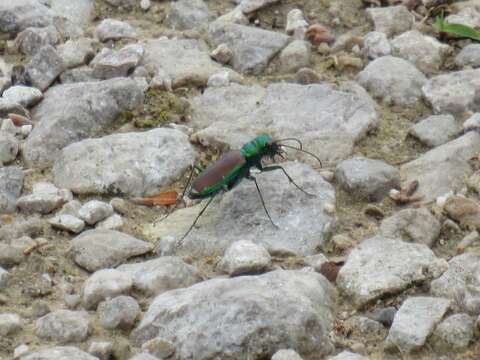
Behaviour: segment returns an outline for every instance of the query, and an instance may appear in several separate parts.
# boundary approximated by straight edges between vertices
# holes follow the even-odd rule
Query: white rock
[[[0,313],[0,336],[5,337],[9,337],[19,331],[22,327],[22,322],[20,316],[16,314],[12,313]]]
[[[113,344],[110,342],[99,342],[93,341],[90,345],[88,349],[88,352],[94,356],[98,357],[101,360],[108,360],[112,358],[114,347],[113,349]]]
[[[142,10],[146,11],[150,9],[151,5],[151,1],[149,0],[141,0],[140,2],[140,6]]]
[[[104,301],[99,304],[97,311],[101,324],[104,328],[109,329],[121,328],[122,329],[130,329],[133,325],[140,312],[140,308],[136,300],[129,296],[125,296],[121,295],[109,300]]]
[[[60,343],[79,342],[83,341],[88,337],[89,327],[89,316],[87,312],[83,311],[57,310],[38,319],[36,323],[36,335],[42,339],[55,341]]]
[[[29,348],[26,344],[22,344],[18,346],[14,349],[14,355],[13,353],[14,359],[18,359],[22,356],[27,354],[29,352]]]
[[[109,40],[131,39],[135,39],[138,35],[131,25],[125,22],[113,19],[105,19],[95,28],[95,35],[101,42],[105,42]]]
[[[66,214],[61,214],[53,217],[47,221],[54,227],[58,228],[62,230],[66,230],[70,231],[74,233],[79,233],[84,229],[85,225],[84,221],[72,215]]]
[[[364,46],[367,56],[371,59],[375,59],[384,56],[391,55],[391,46],[389,42],[385,33],[376,31],[373,31],[366,34],[364,38]]]
[[[246,240],[242,240],[235,242],[227,249],[221,262],[220,267],[230,275],[233,276],[248,273],[260,272],[265,269],[270,265],[271,259],[270,255],[266,249],[262,246]]]
[[[20,85],[16,85],[11,87],[2,93],[2,97],[7,100],[18,103],[25,107],[29,107],[33,106],[37,103],[43,99],[43,95],[41,91],[36,88],[32,87],[24,86]]]
[[[301,40],[303,40],[305,36],[305,33],[308,27],[308,23],[305,19],[303,13],[300,9],[291,9],[287,15],[286,26],[285,30],[286,34],[290,35],[294,35],[294,38]]]
[[[87,309],[95,309],[100,302],[106,299],[114,297],[118,295],[129,293],[133,286],[133,281],[130,274],[113,269],[104,269],[95,272],[86,280],[83,291],[83,300]]]
[[[463,124],[463,127],[464,131],[476,130],[479,131],[480,129],[480,113],[475,113],[467,119]]]
[[[95,200],[91,200],[83,205],[78,212],[79,217],[83,220],[90,225],[93,225],[100,221],[105,219],[110,216],[114,213],[113,207],[109,204],[101,201]]]
[[[291,349],[284,349],[278,351],[272,356],[271,360],[302,360],[302,359],[298,353]]]
[[[19,149],[19,144],[17,139],[13,135],[9,133],[4,131],[0,131],[0,162],[4,164],[9,163],[16,159]]]
[[[229,72],[225,71],[214,74],[208,79],[207,86],[212,87],[224,86],[228,86],[230,83],[230,77]]]
[[[114,214],[110,216],[103,220],[98,222],[95,227],[98,229],[104,229],[117,230],[122,228],[124,224],[123,218],[118,214]]]
[[[31,212],[38,212],[44,214],[50,213],[71,199],[72,195],[69,191],[63,191],[54,186],[53,184],[44,182],[34,183],[31,194],[20,197],[17,201],[17,205],[22,211]]]

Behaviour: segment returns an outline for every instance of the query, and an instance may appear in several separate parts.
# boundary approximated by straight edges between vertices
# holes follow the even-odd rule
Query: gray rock
[[[17,139],[13,135],[9,133],[4,131],[0,131],[0,163],[5,164],[9,163],[15,160],[17,156],[19,149],[19,144]]]
[[[99,360],[98,358],[91,355],[75,347],[67,346],[63,347],[61,346],[52,347],[43,349],[29,354],[20,358],[20,360],[83,360]]]
[[[166,18],[166,25],[177,30],[187,30],[189,29],[206,27],[209,20],[209,11],[207,6],[203,0],[180,0],[172,3],[170,10]]]
[[[310,43],[302,40],[294,40],[287,46],[282,50],[279,56],[279,71],[283,73],[295,72],[300,69],[304,67],[308,67],[310,63],[311,49]]]
[[[159,128],[147,132],[116,134],[97,139],[84,140],[70,145],[63,149],[56,161],[53,168],[55,183],[81,194],[90,193],[98,193],[102,194],[121,193],[133,195],[154,194],[180,176],[195,159],[195,151],[189,142],[187,136],[178,130],[163,128]],[[103,171],[98,171],[99,167]]]
[[[143,46],[140,44],[130,44],[117,51],[111,50],[107,48],[103,48],[101,52],[92,60],[90,64],[93,68],[93,76],[100,79],[106,79],[118,77],[126,77],[139,64],[144,52]]]
[[[54,46],[58,44],[61,40],[60,35],[55,26],[51,25],[46,27],[40,28],[31,27],[24,30],[18,34],[15,40],[15,45],[18,50],[22,53],[26,55],[31,56],[35,55],[42,47],[47,45]]]
[[[105,42],[110,40],[131,39],[137,39],[137,34],[134,28],[129,24],[125,22],[114,19],[105,19],[95,28],[95,34],[96,38],[102,42]]]
[[[476,67],[480,67],[480,44],[469,44],[462,49],[455,58],[455,64],[460,67],[469,66],[476,68]]]
[[[376,236],[364,241],[351,251],[344,266],[340,270],[336,282],[337,286],[351,299],[355,306],[360,307],[386,294],[391,294],[399,292],[416,283],[433,279],[438,277],[449,267],[445,260],[437,258],[431,250],[425,245],[421,244],[407,243],[400,240]]]
[[[459,133],[460,129],[459,125],[456,123],[455,119],[452,115],[446,114],[448,115],[433,115],[426,118],[414,125],[409,130],[409,134],[419,140],[420,142],[429,147],[435,147],[443,144],[453,139]]]
[[[50,183],[40,182],[34,184],[32,194],[24,195],[17,200],[17,206],[21,211],[28,212],[35,212],[43,214],[47,214],[58,208],[71,199],[71,194],[69,191],[61,190]]]
[[[95,271],[101,269],[115,266],[133,256],[141,255],[149,252],[154,248],[151,244],[137,239],[129,235],[113,230],[91,230],[83,233],[72,240],[74,259],[78,265],[90,271]]]
[[[260,272],[266,269],[271,263],[271,257],[267,250],[262,246],[249,241],[244,241],[240,240],[235,242],[227,249],[221,262],[219,267],[232,276],[248,273]]]
[[[105,219],[114,213],[113,207],[108,203],[103,202],[98,200],[91,200],[86,203],[79,209],[78,214],[84,221],[90,225],[93,225],[100,221]]]
[[[422,87],[428,79],[413,65],[410,62],[400,58],[389,56],[385,56],[376,59],[369,63],[364,70],[359,73],[357,80],[364,87],[375,97],[379,98],[388,103],[393,103],[399,105],[412,105],[418,102],[422,95]]]
[[[157,337],[146,342],[142,345],[142,350],[148,353],[153,355],[159,359],[165,359],[173,355],[175,351],[175,348],[172,343],[161,338]]]
[[[6,99],[0,97],[0,117],[3,118],[7,118],[8,114],[12,113],[28,117],[29,116],[29,112],[24,107],[17,103],[11,101],[7,101]]]
[[[440,322],[450,305],[450,300],[441,298],[423,297],[411,297],[404,301],[402,305],[396,314],[388,335],[386,340],[387,346],[398,348],[402,353],[408,353],[420,349],[425,343],[428,337],[433,331],[436,325]]]
[[[97,229],[102,229],[106,230],[109,229],[114,230],[118,230],[122,228],[124,224],[123,218],[119,215],[118,214],[114,214],[110,216],[103,220],[98,222],[95,227]]]
[[[452,258],[449,262],[449,268],[443,275],[431,283],[430,291],[432,295],[444,297],[453,300],[456,308],[474,315],[480,315],[480,293],[478,289],[480,288],[480,279],[477,277],[480,272],[480,257],[470,253],[466,253]]]
[[[46,6],[37,0],[17,0],[12,2],[4,1],[0,4],[0,32],[7,33],[13,35],[29,27],[42,27],[50,25],[53,21],[55,13]]]
[[[194,354],[197,360],[209,359],[220,353],[228,353],[233,358],[241,360],[253,357],[258,358],[270,356],[280,349],[295,348],[301,356],[314,354],[320,357],[334,350],[328,335],[332,328],[334,318],[332,312],[335,293],[334,289],[323,276],[313,272],[285,271],[280,270],[257,276],[246,276],[229,279],[214,279],[200,283],[189,288],[170,291],[159,296],[153,301],[139,326],[132,332],[131,339],[135,345],[139,346],[152,338],[159,337],[172,343],[176,349],[175,356],[179,358],[186,358]],[[244,350],[249,349],[248,354]]]
[[[383,220],[380,227],[381,234],[386,237],[395,238],[427,245],[428,247],[432,247],[437,238],[439,237],[441,229],[441,224],[431,213],[428,209],[424,208],[418,209],[404,209]]]
[[[419,70],[428,75],[436,73],[439,71],[443,64],[447,55],[452,52],[452,48],[450,46],[440,43],[439,41],[432,37],[424,35],[415,29],[404,33],[394,38],[391,43],[393,55],[406,59],[415,65]]]
[[[223,86],[228,86],[230,83],[230,76],[228,72],[227,71],[223,71],[213,75],[208,79],[207,84],[208,87]]]
[[[242,11],[246,14],[248,14],[259,10],[263,8],[276,3],[280,1],[278,0],[242,0],[240,3],[240,7]]]
[[[18,314],[10,313],[0,313],[0,336],[5,337],[9,337],[14,334],[18,332],[22,329],[22,321],[19,315]]]
[[[253,183],[249,181],[244,181],[232,190],[218,197],[199,220],[198,225],[184,240],[180,241],[204,204],[178,210],[161,222],[145,226],[144,233],[146,238],[158,240],[158,251],[162,254],[181,253],[207,256],[220,255],[234,242],[240,240],[249,240],[265,246],[271,254],[286,254],[309,255],[316,253],[318,248],[322,246],[331,234],[335,222],[330,209],[335,205],[335,196],[333,187],[308,165],[290,162],[283,164],[285,169],[299,185],[316,196],[312,197],[302,193],[290,184],[282,172],[267,172],[256,177],[266,201],[266,205],[272,218],[279,228],[274,227],[268,220]],[[246,234],[245,229],[250,229]]]
[[[61,83],[65,84],[81,82],[90,82],[99,81],[100,79],[95,78],[93,74],[93,68],[86,66],[81,66],[81,67],[70,69],[65,71],[60,75],[60,79]]]
[[[335,177],[339,185],[343,187],[348,192],[354,196],[368,200],[379,201],[387,195],[390,189],[399,187],[400,183],[399,171],[394,167],[379,160],[370,159],[361,157],[357,157],[351,159],[345,160],[338,164],[335,170]]]
[[[201,86],[206,84],[209,77],[223,69],[221,65],[212,60],[209,55],[208,50],[204,49],[198,40],[182,39],[174,39],[161,38],[153,40],[149,40],[144,43],[145,54],[141,63],[142,65],[160,69],[171,79],[173,88],[185,86]],[[232,74],[236,74],[233,71],[229,70]]]
[[[389,37],[406,32],[412,28],[414,24],[414,16],[410,13],[406,7],[402,5],[396,6],[369,8],[366,10],[367,14],[372,20],[376,31],[383,32]]]
[[[37,217],[27,217],[25,220],[20,217],[16,217],[11,223],[3,225],[0,229],[0,240],[11,240],[19,238],[23,236],[37,237],[42,234],[44,226],[44,221]]]
[[[50,0],[49,3],[52,10],[57,14],[66,18],[72,22],[82,27],[84,27],[91,20],[91,16],[93,9],[93,0],[78,0],[73,2],[69,0]]]
[[[468,346],[474,335],[474,319],[466,314],[455,314],[448,317],[437,326],[432,337],[432,342],[437,349],[442,352],[456,350],[463,350]]]
[[[364,37],[364,48],[367,55],[370,59],[375,59],[383,56],[387,56],[391,54],[391,46],[389,42],[385,33],[376,31],[368,32]]]
[[[403,187],[415,180],[420,183],[415,195],[423,196],[423,201],[430,201],[453,190],[457,190],[464,186],[464,179],[473,173],[468,161],[480,151],[480,135],[475,132],[469,132],[463,136],[433,149],[414,160],[401,166],[400,171],[403,182]]]
[[[134,325],[136,319],[140,313],[140,308],[137,302],[134,298],[127,296],[119,296],[112,299],[100,303],[97,310],[102,326],[107,329],[112,329],[116,328],[129,329]]]
[[[82,231],[85,227],[85,222],[75,216],[67,214],[62,214],[52,217],[47,221],[54,227],[62,230],[66,230],[74,233],[78,233]]]
[[[57,49],[59,55],[62,59],[67,69],[73,68],[87,64],[94,56],[95,53],[93,45],[94,45],[94,40],[89,38],[80,38],[82,39],[69,40],[63,44],[59,45]]]
[[[249,23],[249,18],[245,15],[240,6],[236,6],[232,11],[226,13],[219,17],[214,21],[213,21],[211,25],[214,26],[218,26],[218,24],[223,23],[233,23],[243,25],[248,25]]]
[[[233,52],[230,49],[226,44],[219,44],[210,54],[211,58],[222,64],[229,64],[233,56]]]
[[[354,315],[346,320],[343,325],[350,330],[349,338],[358,339],[362,341],[376,341],[385,339],[387,333],[387,329],[381,323],[370,318],[365,316],[359,315]]]
[[[425,97],[432,106],[436,113],[462,113],[469,110],[476,111],[480,109],[480,101],[479,97],[480,85],[480,68],[473,70],[466,70],[448,73],[436,76],[427,81],[422,88],[423,93]]]
[[[47,45],[39,49],[35,55],[27,65],[25,68],[25,72],[32,85],[44,92],[66,68],[61,57],[60,57],[55,49],[51,45]]]
[[[44,100],[32,111],[32,118],[36,121],[36,125],[24,145],[22,153],[24,160],[28,165],[40,166],[44,167],[50,165],[57,156],[60,150],[68,144],[99,134],[112,125],[122,111],[131,110],[143,103],[143,91],[135,80],[118,78],[99,82],[90,82],[55,86],[44,94]]]
[[[445,22],[450,23],[462,24],[470,27],[477,28],[480,26],[480,11],[476,6],[475,2],[463,1],[458,5],[464,4],[457,13],[451,14],[445,18]]]
[[[209,41],[214,48],[223,43],[227,45],[233,52],[232,67],[239,72],[253,74],[260,74],[267,66],[269,62],[280,50],[286,46],[289,41],[289,37],[275,32],[253,27],[229,23],[222,23],[215,26],[211,25],[209,31]]]
[[[196,268],[185,263],[180,257],[163,256],[156,259],[138,263],[126,264],[121,265],[116,269],[130,275],[133,280],[133,285],[135,289],[139,290],[148,296],[156,296],[166,291],[190,286],[201,281],[200,274]]]
[[[140,353],[133,357],[128,360],[159,360],[158,358],[154,356],[147,353]]]
[[[100,302],[106,299],[112,298],[119,295],[129,293],[133,286],[132,276],[128,273],[112,269],[103,269],[95,272],[86,280],[83,291],[83,301],[87,309],[95,309]]]
[[[480,130],[480,113],[474,113],[473,115],[466,120],[465,121],[463,124],[463,130],[466,132],[472,130]]]
[[[33,87],[30,87],[19,85],[13,86],[3,92],[2,96],[5,100],[17,103],[27,108],[35,105],[43,99],[43,95],[41,91]]]
[[[388,307],[376,309],[368,313],[366,316],[373,320],[382,324],[383,325],[387,328],[389,328],[393,322],[395,314],[396,314],[397,310],[395,307],[391,306]]]
[[[57,310],[38,319],[36,323],[36,335],[41,339],[54,341],[62,344],[72,342],[82,342],[88,337],[89,325],[89,316],[87,312],[83,311]]]
[[[305,20],[303,12],[299,9],[291,9],[287,15],[285,31],[287,35],[293,35],[295,39],[303,40],[305,36],[306,31],[308,27],[308,22]]]
[[[23,251],[26,246],[19,246],[11,245],[3,243],[0,243],[0,266],[10,267],[19,264],[24,261],[26,257],[23,253]]]
[[[369,360],[369,358],[352,352],[345,350],[333,357],[329,357],[328,360]]]
[[[6,286],[8,281],[9,275],[8,271],[7,271],[1,267],[0,268],[0,289],[4,289]]]
[[[302,359],[299,354],[295,351],[291,349],[281,349],[283,350],[279,350],[272,356],[271,360],[302,360]]]
[[[97,357],[101,360],[108,360],[112,358],[113,354],[113,344],[110,342],[92,342],[89,347],[88,350],[89,353]]]

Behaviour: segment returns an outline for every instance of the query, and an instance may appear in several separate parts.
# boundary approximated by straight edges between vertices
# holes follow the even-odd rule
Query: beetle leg
[[[264,167],[260,170],[265,171],[269,171],[282,170],[284,174],[285,174],[289,181],[291,183],[301,191],[307,195],[311,197],[313,197],[316,195],[309,193],[303,189],[297,184],[295,182],[282,166],[276,165],[272,165],[274,166],[270,166]]]
[[[214,194],[209,200],[202,210],[201,210],[188,230],[176,245],[175,247],[177,248],[181,245],[183,241],[196,224],[199,219],[202,215],[213,200],[214,199],[216,194]]]
[[[249,174],[245,177],[248,179],[254,181],[255,184],[262,204],[265,211],[272,225],[276,228],[278,228],[278,227],[273,221],[267,209],[264,201],[263,196],[258,185],[257,181],[255,177]]]

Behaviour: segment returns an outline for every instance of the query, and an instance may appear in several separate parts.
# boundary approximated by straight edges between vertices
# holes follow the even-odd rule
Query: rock
[[[22,356],[27,354],[30,350],[28,346],[25,344],[21,344],[14,349],[13,356],[13,360],[18,359]]]
[[[472,130],[480,130],[480,113],[474,113],[473,115],[466,120],[465,121],[463,125],[463,130],[466,132]]]
[[[329,357],[328,360],[369,360],[369,358],[352,352],[345,350],[333,357]]]
[[[380,227],[380,231],[383,236],[392,238],[396,238],[426,245],[431,248],[438,237],[439,237],[441,229],[441,223],[432,215],[428,209],[424,208],[415,209],[411,209],[404,209],[383,220]]]
[[[375,59],[380,57],[387,56],[391,54],[391,46],[389,42],[385,33],[376,31],[373,31],[366,34],[364,38],[364,45],[365,51],[367,55],[370,59]]]
[[[422,87],[427,81],[426,77],[413,65],[409,62],[403,59],[390,56],[385,56],[376,59],[369,63],[364,70],[359,73],[357,80],[364,87],[375,97],[380,98],[385,102],[390,103],[392,102],[397,105],[412,105],[418,102],[422,95]]]
[[[66,360],[64,359],[73,360],[99,360],[98,358],[93,356],[74,347],[68,346],[63,347],[61,346],[52,347],[43,349],[29,354],[20,358],[20,360]]]
[[[431,105],[436,113],[462,113],[469,110],[476,111],[480,109],[480,102],[477,98],[477,92],[480,91],[480,85],[478,85],[480,77],[480,68],[473,70],[467,70],[451,72],[433,77],[425,83],[422,89],[424,96]]]
[[[445,352],[455,350],[462,350],[467,348],[474,335],[474,319],[466,314],[455,314],[448,317],[437,326],[432,337],[432,341],[436,349],[441,352]]]
[[[444,297],[453,300],[456,308],[474,315],[480,315],[480,295],[478,291],[480,284],[480,279],[478,279],[478,274],[480,270],[480,257],[470,253],[466,253],[453,257],[449,262],[449,268],[443,275],[431,283],[430,291],[432,295]]]
[[[249,241],[244,241],[240,240],[240,241],[235,242],[227,249],[221,262],[219,267],[232,276],[248,273],[256,273],[261,272],[269,266],[271,262],[271,258],[267,250],[262,246]]]
[[[37,0],[17,0],[13,2],[2,2],[0,5],[0,32],[5,33],[9,33],[13,35],[29,27],[42,27],[50,25],[53,21],[55,13],[46,6]]]
[[[211,25],[209,31],[208,39],[212,46],[215,47],[221,44],[225,44],[233,51],[232,68],[240,72],[257,75],[263,72],[269,62],[280,50],[286,46],[289,41],[289,37],[275,32],[247,26],[230,23],[223,23],[216,26]]]
[[[95,36],[98,40],[102,42],[106,42],[110,40],[131,39],[137,39],[137,32],[133,29],[131,25],[125,22],[114,19],[107,18],[103,20],[95,29]]]
[[[133,281],[130,274],[113,269],[103,269],[95,272],[86,280],[83,291],[83,299],[86,309],[95,309],[98,304],[102,301],[119,295],[129,293],[133,286]]]
[[[62,230],[66,230],[75,233],[79,233],[84,229],[85,225],[84,221],[72,215],[66,214],[60,214],[62,215],[57,215],[47,221],[54,227]]]
[[[144,52],[143,46],[140,44],[130,44],[116,51],[105,48],[92,60],[90,64],[93,68],[93,77],[101,79],[106,79],[118,77],[126,77],[139,64]]]
[[[32,118],[36,120],[36,125],[24,145],[22,154],[26,163],[30,166],[39,166],[44,167],[50,165],[58,155],[60,150],[68,144],[99,134],[114,123],[120,113],[127,110],[131,110],[143,103],[143,91],[135,80],[118,78],[99,82],[91,82],[60,85],[52,88],[44,94],[44,100],[32,111]]]
[[[351,251],[344,266],[340,270],[337,279],[336,284],[353,303],[357,307],[361,307],[386,294],[393,294],[401,291],[414,284],[439,277],[448,267],[445,260],[437,258],[427,246],[422,244],[407,243],[397,239],[386,238],[381,236],[375,236],[364,241]]]
[[[455,58],[455,63],[458,67],[462,67],[469,66],[473,68],[480,67],[480,44],[469,44],[460,51]]]
[[[10,88],[3,92],[2,97],[8,101],[14,102],[20,104],[26,108],[31,107],[35,105],[43,99],[43,95],[41,91],[36,88],[18,85]]]
[[[367,158],[357,157],[351,159],[345,160],[338,164],[335,170],[335,177],[338,183],[348,192],[354,196],[370,200],[379,201],[387,195],[390,189],[399,187],[400,183],[399,171],[395,168],[379,160],[369,159]]]
[[[141,0],[140,5],[141,9],[145,11],[148,11],[150,9],[151,5],[151,1],[149,0]]]
[[[67,70],[63,72],[60,76],[60,81],[64,84],[75,83],[82,82],[80,83],[89,82],[96,82],[101,79],[96,79],[93,75],[93,68],[86,66],[82,66],[77,68]]]
[[[127,201],[122,198],[116,197],[117,198],[112,198],[109,203],[113,207],[114,211],[118,213],[123,215],[127,215],[129,212],[128,204]]]
[[[95,227],[97,229],[101,229],[106,230],[110,229],[111,230],[118,230],[122,228],[124,224],[124,222],[121,216],[117,214],[114,214],[110,216],[103,220],[98,222]]]
[[[89,317],[87,312],[83,311],[57,310],[38,319],[36,323],[36,335],[44,340],[49,340],[64,344],[64,343],[75,342],[82,342],[88,337],[89,325]]]
[[[302,360],[302,359],[299,354],[295,351],[291,349],[282,349],[284,350],[279,350],[272,356],[271,360]]]
[[[243,13],[248,14],[259,10],[263,8],[279,2],[279,0],[242,0],[240,3],[240,7],[243,12]]]
[[[17,199],[20,195],[23,187],[24,177],[24,173],[19,167],[13,166],[7,167],[0,167],[0,213],[10,213],[16,211],[16,205]]]
[[[102,326],[107,329],[121,328],[124,329],[130,329],[133,325],[140,312],[140,308],[136,300],[129,296],[118,296],[114,298],[100,303],[97,310]]]
[[[207,87],[226,86],[230,85],[230,77],[229,72],[225,71],[213,75],[208,79],[207,83]]]
[[[429,147],[435,147],[443,144],[453,139],[459,133],[460,129],[453,116],[448,114],[449,115],[433,115],[426,118],[414,125],[409,130],[409,134],[418,139],[420,142]]]
[[[295,39],[303,40],[308,27],[308,22],[306,21],[302,12],[300,9],[291,9],[287,15],[286,26],[285,31],[287,35],[293,35]]]
[[[311,84],[320,83],[321,82],[321,78],[319,74],[313,70],[309,68],[301,68],[303,69],[299,69],[295,75],[295,80],[298,84],[307,85]]]
[[[40,182],[34,184],[32,193],[28,195],[24,195],[17,200],[17,206],[21,211],[28,212],[35,212],[43,214],[47,214],[58,208],[68,201],[72,195],[69,191],[61,190],[50,183]]]
[[[268,172],[256,177],[259,185],[262,190],[263,196],[267,200],[266,205],[272,218],[280,228],[274,228],[267,218],[253,183],[244,181],[232,190],[219,197],[199,220],[198,225],[183,241],[179,240],[186,232],[195,217],[204,205],[203,204],[175,211],[166,220],[145,227],[144,234],[146,238],[159,239],[157,251],[162,254],[180,253],[210,256],[222,254],[233,242],[240,240],[249,240],[265,246],[271,254],[282,254],[311,255],[328,239],[334,224],[333,216],[324,209],[335,204],[334,188],[307,164],[291,163],[283,163],[286,170],[297,183],[315,196],[311,197],[301,193],[290,184],[282,172]],[[309,224],[306,232],[305,224]],[[247,227],[249,232],[245,233]]]
[[[17,114],[19,115],[28,117],[29,116],[29,112],[24,107],[17,103],[11,101],[7,101],[6,99],[0,97],[0,117],[3,118],[7,118],[9,114],[14,113],[12,114]]]
[[[186,30],[205,27],[207,26],[209,19],[209,11],[207,6],[203,0],[180,0],[172,3],[170,10],[166,18],[166,25],[176,30]]]
[[[349,336],[350,338],[357,339],[364,342],[369,341],[377,341],[382,340],[387,336],[387,331],[383,325],[379,322],[372,319],[368,317],[360,315],[354,315],[346,320],[343,325],[348,329],[350,329]]]
[[[387,328],[389,328],[392,324],[397,310],[395,307],[391,306],[390,307],[382,308],[374,310],[366,315],[368,317],[373,320],[380,323]]]
[[[77,25],[82,27],[86,25],[91,19],[91,15],[93,8],[93,1],[89,0],[83,0],[72,2],[68,0],[50,0],[50,6],[53,11],[57,14],[66,18]]]
[[[136,0],[106,0],[107,3],[115,7],[124,7],[130,10],[137,2]]]
[[[222,64],[228,64],[231,60],[233,56],[233,53],[230,49],[226,44],[219,44],[210,54],[211,58]]]
[[[250,23],[249,19],[243,12],[241,8],[241,6],[237,6],[232,10],[231,11],[224,14],[211,23],[211,26],[217,26],[222,23],[233,23],[243,25],[247,25]]]
[[[43,221],[37,217],[28,217],[27,219],[23,219],[18,217],[11,222],[11,223],[3,225],[0,229],[0,240],[11,240],[19,238],[24,236],[36,237],[42,234],[44,225]]]
[[[398,348],[402,353],[409,353],[422,347],[425,343],[428,337],[433,331],[435,327],[440,321],[450,306],[450,300],[442,298],[422,297],[410,297],[404,301],[402,305],[396,314],[388,335],[386,340],[387,346]]]
[[[465,1],[460,3],[467,5],[463,7],[456,13],[448,15],[445,19],[445,22],[450,23],[462,24],[471,27],[476,28],[480,26],[480,13],[477,6],[471,6],[476,4],[473,2]]]
[[[25,260],[25,256],[23,253],[24,247],[8,245],[10,244],[0,243],[0,266],[10,267],[19,264]]]
[[[17,139],[12,135],[4,131],[0,131],[0,163],[4,164],[9,163],[15,160],[17,156],[19,149],[19,145]]]
[[[82,39],[69,40],[63,44],[59,45],[57,48],[58,53],[64,63],[66,68],[70,69],[84,65],[90,62],[91,59],[93,59],[95,53],[94,46],[94,40],[89,38],[80,38]]]
[[[302,40],[294,40],[287,46],[282,50],[279,56],[279,70],[283,73],[295,72],[300,69],[309,66],[310,63],[311,49],[310,43]]]
[[[153,40],[149,40],[144,43],[145,52],[140,65],[149,66],[160,69],[164,73],[171,79],[172,87],[176,88],[184,86],[202,86],[206,84],[209,77],[214,74],[222,70],[222,66],[211,59],[208,52],[202,46],[198,40],[184,39],[174,39],[161,38]],[[235,72],[228,70],[233,74]]]
[[[61,57],[60,57],[55,49],[51,45],[46,45],[39,49],[25,68],[25,72],[32,85],[42,91],[45,91],[66,68]]]
[[[473,173],[468,160],[480,152],[480,135],[475,132],[469,132],[464,135],[456,139],[435,148],[422,155],[416,159],[401,166],[400,170],[403,187],[415,180],[419,182],[419,187],[414,195],[423,196],[423,201],[431,201],[451,191],[454,191],[464,186],[464,179]]]
[[[94,356],[98,357],[98,359],[103,360],[108,360],[112,358],[113,354],[113,344],[110,342],[92,342],[88,348],[88,352]]]
[[[8,281],[9,275],[8,271],[7,271],[1,267],[0,268],[0,290],[4,289],[6,286]]]
[[[70,145],[63,149],[56,161],[53,168],[55,183],[70,189],[75,193],[86,194],[90,193],[107,194],[118,193],[134,195],[148,195],[158,193],[162,187],[169,184],[179,177],[195,159],[195,152],[188,140],[187,136],[178,130],[159,128],[147,132],[116,134],[97,139],[84,140]],[[99,167],[103,168],[101,172],[97,171]]]
[[[394,38],[391,43],[393,55],[403,58],[409,61],[425,74],[430,75],[436,73],[438,73],[444,62],[447,55],[452,52],[452,48],[450,46],[440,43],[439,41],[432,37],[424,35],[416,30],[410,30]]]
[[[447,198],[444,204],[444,209],[443,209],[447,216],[453,219],[461,224],[462,226],[470,228],[480,228],[480,206],[475,200],[461,196],[454,195]]]
[[[133,357],[128,360],[158,360],[158,358],[154,356],[147,353],[140,353]]]
[[[148,296],[155,296],[169,290],[191,286],[201,280],[200,274],[196,268],[185,263],[180,257],[163,256],[156,259],[138,263],[126,264],[119,266],[117,270],[128,273],[133,278],[133,285],[135,289],[139,290]]]
[[[172,343],[176,350],[175,357],[184,358],[193,353],[198,360],[211,358],[220,353],[228,353],[234,359],[246,359],[253,356],[257,358],[266,357],[281,349],[295,348],[300,355],[309,355],[322,356],[334,349],[327,334],[332,330],[334,289],[323,276],[313,272],[285,271],[280,270],[257,276],[246,276],[229,279],[218,279],[208,280],[188,288],[170,291],[158,296],[150,306],[141,323],[131,334],[131,339],[137,347],[153,338],[159,337]],[[245,348],[249,348],[249,354],[245,353]]]
[[[90,225],[93,225],[100,221],[105,219],[114,213],[113,207],[109,204],[98,200],[91,200],[86,203],[79,209],[78,214],[84,221]]]
[[[77,294],[65,294],[64,299],[64,301],[68,309],[75,309],[81,302],[81,297]]]
[[[12,313],[0,313],[0,336],[5,337],[10,337],[14,334],[18,332],[22,329],[22,322],[20,316],[16,314]]]
[[[385,33],[389,37],[406,32],[412,28],[414,24],[414,17],[405,6],[401,5],[395,6],[369,8],[366,10],[367,14],[372,20],[376,31]]]
[[[19,33],[15,40],[15,45],[18,50],[22,53],[28,56],[34,56],[42,47],[47,45],[54,46],[58,44],[61,40],[60,35],[55,26],[52,25],[40,28],[31,27],[26,29]]]
[[[137,239],[129,235],[113,230],[89,230],[81,234],[72,240],[74,259],[78,265],[90,271],[95,271],[101,269],[115,266],[133,256],[141,255],[149,252],[154,248],[151,244]]]
[[[169,357],[174,354],[175,348],[172,343],[161,338],[157,337],[146,342],[142,345],[142,350],[148,353],[153,355],[159,359],[165,359]]]

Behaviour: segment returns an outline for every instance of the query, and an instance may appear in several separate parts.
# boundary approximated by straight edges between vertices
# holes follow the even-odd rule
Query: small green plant
[[[433,25],[438,32],[453,35],[464,38],[471,38],[469,39],[480,41],[480,32],[471,27],[466,25],[453,23],[449,23],[445,22],[443,15],[437,16],[434,24]]]

